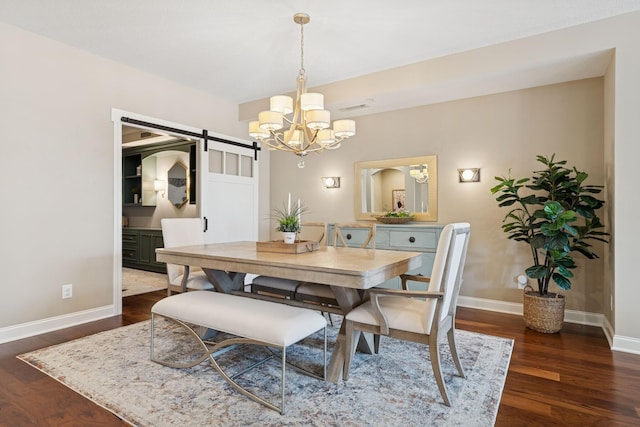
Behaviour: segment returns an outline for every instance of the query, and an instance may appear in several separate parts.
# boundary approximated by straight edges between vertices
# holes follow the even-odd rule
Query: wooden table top
[[[249,273],[361,289],[370,288],[410,270],[420,267],[422,253],[412,252],[350,248],[324,247],[316,251],[297,254],[290,254],[256,251],[256,242],[244,242],[235,242],[156,249],[157,260],[162,262],[243,273]]]

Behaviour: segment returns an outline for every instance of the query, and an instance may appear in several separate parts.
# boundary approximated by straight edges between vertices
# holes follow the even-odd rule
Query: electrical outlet
[[[518,289],[524,289],[528,282],[528,278],[524,275],[519,275],[517,278],[518,285]]]
[[[72,284],[64,284],[66,285],[62,285],[62,299],[65,299],[72,298],[73,292]]]

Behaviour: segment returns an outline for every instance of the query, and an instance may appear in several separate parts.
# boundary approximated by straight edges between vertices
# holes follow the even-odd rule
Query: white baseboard
[[[460,296],[458,299],[458,306],[518,315],[522,316],[523,312],[523,303],[517,303],[470,297]],[[571,323],[575,323],[593,326],[597,326],[602,327],[604,316],[601,314],[584,312],[573,310],[565,310],[565,316],[564,321]]]
[[[640,339],[631,337],[627,337],[614,334],[614,329],[606,317],[602,314],[585,312],[573,310],[565,310],[565,322],[601,327],[607,339],[612,350],[636,354],[640,354]],[[517,315],[523,316],[523,307],[522,303],[516,303],[470,297],[459,296],[458,301],[458,306]]]
[[[636,354],[640,354],[640,339],[631,337],[627,337],[618,335],[614,335],[613,339],[613,343],[611,347],[612,350]]]
[[[606,317],[604,317],[604,323],[602,328],[604,332],[610,347],[613,347],[613,342],[615,334],[614,333],[614,328]]]
[[[111,305],[68,314],[25,323],[2,328],[0,328],[0,344],[7,342],[25,338],[65,328],[98,320],[113,316],[115,316],[115,306]]]

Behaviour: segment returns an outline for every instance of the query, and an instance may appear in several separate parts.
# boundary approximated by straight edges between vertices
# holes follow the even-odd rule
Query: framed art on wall
[[[393,210],[396,211],[401,211],[405,209],[405,190],[403,189],[395,189],[397,190],[392,190],[392,202]]]

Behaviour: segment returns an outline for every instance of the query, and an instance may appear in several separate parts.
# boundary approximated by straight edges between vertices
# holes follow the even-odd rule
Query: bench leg
[[[282,359],[281,386],[281,405],[280,414],[284,416],[285,410],[285,377],[286,355],[286,347],[285,347],[283,348],[282,349]]]
[[[213,355],[228,346],[242,344],[249,344],[265,346],[271,346],[263,342],[241,337],[227,339],[216,344],[209,348],[196,331],[195,331],[187,324],[177,319],[165,317],[168,319],[175,322],[185,328],[200,344],[204,350],[204,354],[198,359],[189,363],[177,363],[160,360],[155,357],[155,318],[156,314],[152,312],[151,321],[151,342],[150,359],[153,361],[162,365],[174,368],[189,368],[197,365],[208,358],[216,371],[236,390],[247,397],[269,408],[284,414],[285,410],[285,397],[286,383],[285,378],[286,356],[286,347],[282,348],[281,401],[281,406],[277,407],[264,399],[250,392],[238,384],[233,378],[229,377],[223,369],[217,363]],[[327,329],[325,326],[324,331],[324,368],[323,375],[325,380],[327,375]],[[291,365],[297,370],[308,373],[304,369]],[[310,376],[318,377],[312,374]]]

